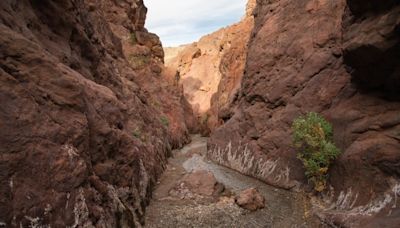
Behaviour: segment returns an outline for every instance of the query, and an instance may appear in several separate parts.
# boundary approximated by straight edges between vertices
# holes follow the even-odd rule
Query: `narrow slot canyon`
[[[212,2],[162,3],[151,0],[1,0],[0,8],[0,227],[147,227],[151,228],[200,227],[380,227],[400,228],[400,2],[396,0],[379,1],[375,0],[249,0],[240,7],[240,18],[232,16],[239,11],[239,3],[226,4],[225,0]],[[196,26],[206,26],[209,32],[198,35],[188,23],[196,17],[209,17],[193,22]],[[163,12],[177,7],[180,14],[164,20],[161,16],[176,12]],[[219,18],[203,8],[209,4],[218,9]],[[224,26],[214,30],[216,20],[224,21]],[[159,26],[152,25],[153,16],[160,17]]]

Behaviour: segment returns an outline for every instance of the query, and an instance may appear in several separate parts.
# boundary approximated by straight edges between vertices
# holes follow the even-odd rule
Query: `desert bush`
[[[143,69],[146,65],[150,64],[151,58],[150,56],[141,55],[137,55],[131,54],[130,56],[129,54],[128,60],[133,69]]]
[[[136,138],[140,139],[142,135],[142,131],[141,133],[140,129],[136,128],[133,132],[133,136]]]
[[[160,119],[160,122],[166,127],[170,126],[169,125],[169,121],[168,117],[164,116],[163,115]]]
[[[161,106],[160,102],[157,101],[157,100],[153,100],[152,99],[151,104],[154,108],[159,109]]]
[[[137,40],[136,36],[134,32],[132,32],[131,34],[130,32],[130,37],[129,38],[131,45],[136,45],[137,44]]]
[[[292,125],[293,137],[293,142],[295,147],[298,151],[298,157],[303,163],[306,170],[305,174],[314,187],[317,192],[322,192],[326,187],[327,176],[329,167],[334,160],[340,155],[340,150],[336,147],[332,141],[333,135],[332,125],[320,115],[311,111],[307,115],[298,117],[294,120]]]
[[[200,119],[200,120],[201,125],[205,125],[203,126],[207,125],[208,121],[210,117],[210,114],[208,113],[204,114],[203,114]]]

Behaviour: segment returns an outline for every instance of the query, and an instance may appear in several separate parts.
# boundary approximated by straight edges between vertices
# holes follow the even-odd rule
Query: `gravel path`
[[[309,211],[310,205],[306,197],[301,194],[275,188],[252,178],[245,176],[227,168],[215,164],[203,157],[206,151],[207,138],[194,135],[191,143],[184,147],[183,149],[174,151],[172,159],[170,158],[168,167],[157,186],[153,194],[153,198],[146,212],[146,227],[156,228],[205,227],[239,227],[248,228],[275,227],[279,228],[292,227],[323,227],[315,217],[311,216]],[[181,178],[186,174],[198,170],[206,170],[213,173],[218,182],[223,183],[229,194],[215,198],[207,198],[183,199],[170,196],[169,191],[174,187],[178,185]],[[252,187],[257,188],[266,200],[266,207],[255,212],[251,212],[238,207],[234,202],[233,196],[243,190]]]

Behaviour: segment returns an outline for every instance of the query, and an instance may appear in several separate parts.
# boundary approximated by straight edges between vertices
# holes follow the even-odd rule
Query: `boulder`
[[[170,191],[170,195],[177,196],[181,198],[194,198],[197,196],[213,197],[218,195],[224,190],[224,186],[220,183],[218,183],[212,172],[207,171],[203,170],[198,170],[200,171],[195,171],[184,176],[177,186]]]
[[[257,189],[253,188],[248,188],[250,189],[243,190],[235,199],[236,204],[241,207],[251,211],[255,211],[259,209],[261,209],[265,207],[265,198],[261,195]]]

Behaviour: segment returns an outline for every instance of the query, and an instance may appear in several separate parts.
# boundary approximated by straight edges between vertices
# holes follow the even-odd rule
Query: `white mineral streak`
[[[229,167],[247,175],[251,175],[261,180],[272,183],[272,182],[278,184],[289,185],[290,168],[279,163],[279,159],[273,160],[267,160],[260,157],[255,157],[253,152],[248,148],[248,144],[243,144],[239,141],[239,145],[234,149],[232,145],[232,141],[229,141],[225,148],[216,147],[214,150],[208,151],[208,157],[220,164]]]

